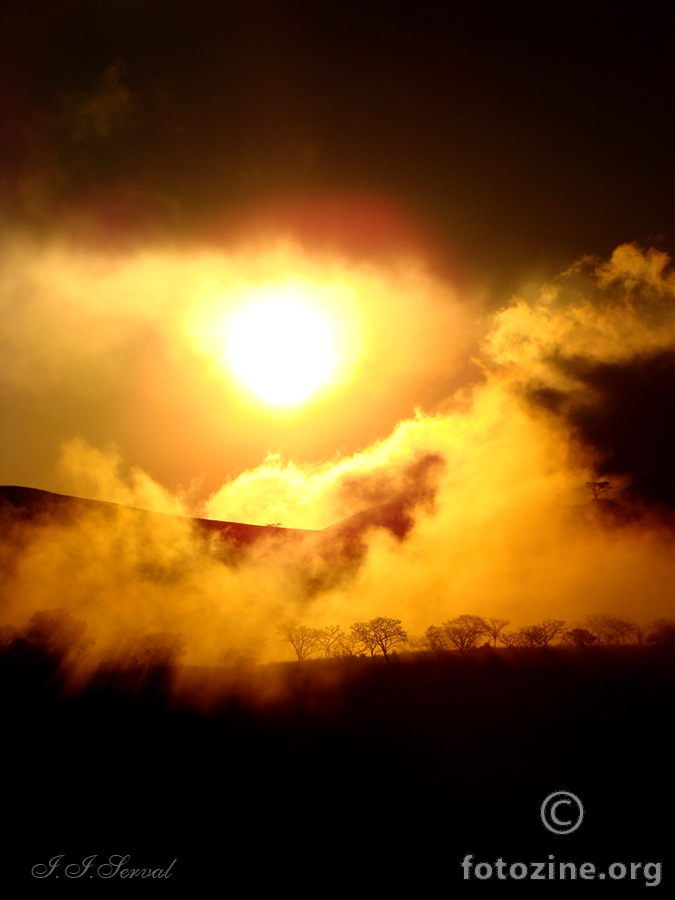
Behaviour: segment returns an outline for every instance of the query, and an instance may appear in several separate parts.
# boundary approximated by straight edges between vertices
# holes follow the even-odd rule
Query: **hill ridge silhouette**
[[[271,536],[299,537],[320,534],[316,530],[289,528],[278,525],[261,525],[170,513],[103,500],[78,497],[37,488],[13,485],[1,485],[0,490],[0,513],[10,510],[13,519],[32,521],[48,515],[64,520],[79,514],[97,510],[112,514],[119,510],[129,510],[142,516],[155,517],[165,517],[189,522],[205,533],[218,533],[242,544],[249,544]]]

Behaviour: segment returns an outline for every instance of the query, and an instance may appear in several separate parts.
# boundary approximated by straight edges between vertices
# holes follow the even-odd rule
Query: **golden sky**
[[[403,3],[385,17],[346,3],[341,11],[299,3],[234,6],[222,20],[208,4],[116,4],[42,3],[7,4],[0,29],[0,481],[162,511],[316,530],[373,507],[397,504],[410,526],[403,540],[384,527],[369,530],[362,559],[331,577],[322,569],[312,596],[303,573],[323,564],[299,555],[253,558],[237,572],[219,567],[174,523],[170,551],[162,534],[140,535],[121,514],[114,533],[91,521],[70,535],[46,533],[23,556],[4,605],[8,620],[53,604],[49,585],[63,584],[59,601],[97,626],[102,647],[130,628],[142,598],[146,627],[189,634],[192,659],[214,659],[220,637],[274,659],[274,622],[292,614],[316,625],[398,614],[413,633],[461,612],[504,616],[519,624],[609,610],[644,620],[669,613],[672,605],[671,512],[675,502],[675,330],[672,268],[673,201],[672,54],[665,31],[644,18],[585,10],[541,8],[526,17],[501,7],[488,20],[478,11],[440,8],[423,16]],[[613,483],[601,521],[584,483],[601,478]],[[150,566],[174,573],[161,585],[138,576]],[[100,579],[113,566],[129,603]]]
[[[325,558],[327,544],[256,551],[235,571],[216,562],[180,520],[140,526],[120,512],[115,521],[86,518],[76,530],[46,529],[26,550],[7,595],[9,619],[48,604],[54,584],[62,584],[60,602],[96,627],[102,649],[143,627],[187,634],[191,661],[216,661],[225,644],[265,659],[284,655],[274,629],[287,617],[300,617],[311,625],[342,624],[384,614],[402,618],[413,634],[464,611],[501,616],[523,625],[549,616],[572,621],[606,610],[643,622],[669,613],[674,566],[665,509],[672,489],[666,428],[658,444],[646,388],[659,398],[669,381],[675,357],[674,280],[666,254],[623,244],[606,260],[583,259],[535,291],[531,282],[500,309],[482,315],[479,298],[434,273],[421,257],[371,262],[318,253],[294,244],[213,249],[153,247],[109,254],[53,240],[41,243],[15,237],[5,247],[3,298],[23,302],[6,305],[2,382],[5,399],[26,414],[25,427],[9,433],[4,452],[16,468],[10,481],[162,512],[317,530],[365,510],[398,503],[410,524],[404,535],[383,527],[364,531],[364,553],[357,561]],[[334,344],[331,374],[311,395],[287,406],[269,403],[243,384],[227,353],[231,324],[244,311],[279,303],[288,314],[289,295],[310,308]],[[584,484],[601,476],[612,481],[612,516],[603,517]],[[639,405],[627,384],[640,387]],[[147,570],[172,573],[148,579]]]

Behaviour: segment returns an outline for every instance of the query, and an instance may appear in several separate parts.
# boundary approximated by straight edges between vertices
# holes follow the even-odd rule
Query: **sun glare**
[[[308,399],[331,380],[335,367],[335,347],[329,320],[297,289],[276,287],[261,291],[233,314],[229,324],[225,354],[227,364],[246,388],[266,403],[279,407],[295,405]]]
[[[240,403],[252,410],[289,410],[297,406],[334,398],[358,379],[370,343],[372,300],[382,289],[381,279],[333,261],[329,264],[283,249],[274,254],[218,262],[210,270],[205,260],[199,260],[199,276],[193,288],[184,290],[187,299],[180,327],[193,350],[205,357],[212,375],[224,380]]]

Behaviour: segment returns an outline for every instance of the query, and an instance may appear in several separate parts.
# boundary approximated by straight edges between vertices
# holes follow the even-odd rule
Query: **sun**
[[[331,381],[336,365],[336,351],[329,318],[298,288],[277,286],[261,290],[233,313],[229,323],[225,351],[225,362],[246,389],[264,402],[277,407],[287,407],[306,401]]]

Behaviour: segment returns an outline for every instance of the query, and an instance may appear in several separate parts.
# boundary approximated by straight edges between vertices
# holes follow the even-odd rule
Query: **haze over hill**
[[[27,521],[54,520],[72,523],[89,512],[98,511],[114,519],[117,504],[107,501],[86,499],[33,488],[17,486],[0,486],[0,516],[13,521]],[[264,526],[202,518],[191,517],[190,521],[206,536],[211,533],[220,535],[225,542],[239,546],[252,544],[262,539],[293,536],[297,538],[313,533],[307,530],[285,528],[279,524]],[[140,517],[162,517],[170,514],[135,508]]]
[[[291,529],[275,524],[265,526],[173,515],[17,486],[1,486],[0,491],[0,528],[3,543],[0,624],[20,624],[20,615],[28,612],[31,603],[38,608],[60,607],[92,620],[105,635],[102,646],[112,652],[115,642],[123,643],[142,628],[169,628],[182,634],[187,623],[205,615],[200,631],[206,633],[228,621],[226,637],[218,637],[211,663],[229,652],[261,646],[278,628],[294,595],[299,602],[353,580],[367,553],[366,536],[375,530],[384,530],[400,542],[412,526],[410,511],[401,500],[365,510],[322,531]],[[270,577],[281,595],[261,613],[255,601],[247,605],[244,598],[253,590],[256,577],[270,590]],[[205,601],[224,584],[234,583],[244,596],[234,597],[205,614]],[[260,630],[243,648],[235,636],[246,628]],[[132,611],[128,609],[129,593],[140,598]],[[238,609],[241,621],[233,619]]]
[[[643,14],[540,7],[532,12],[439,6],[431,16],[400,4],[389,10],[285,4],[261,14],[244,3],[224,16],[198,3],[161,5],[13,4],[3,16],[0,253],[2,443],[0,480],[176,515],[175,521],[88,509],[69,529],[58,523],[24,535],[20,555],[5,549],[4,617],[25,619],[36,609],[64,605],[99,629],[101,648],[132,627],[186,632],[192,660],[215,659],[221,645],[251,646],[265,659],[279,653],[275,623],[290,616],[318,626],[391,614],[414,633],[462,612],[499,616],[524,624],[549,616],[572,621],[596,610],[649,619],[672,612],[672,529],[665,511],[675,509],[675,280],[668,251],[673,211],[672,83],[666,34]],[[222,565],[188,522],[189,517],[229,522],[249,549],[235,566]],[[268,390],[319,346],[332,365],[300,371],[301,402],[275,407]],[[306,541],[272,549],[273,541],[245,541],[272,524],[321,532],[318,554]],[[597,516],[585,483],[608,480],[617,516]],[[243,380],[238,362],[257,360]]]
[[[432,468],[418,468],[416,490],[356,513],[319,531],[247,524],[168,514],[19,487],[0,487],[0,524],[2,535],[0,624],[22,627],[35,611],[60,608],[87,623],[96,639],[96,659],[114,656],[141,633],[164,632],[182,636],[187,648],[185,662],[211,665],[235,656],[264,660],[286,658],[290,651],[278,635],[282,623],[296,619],[315,627],[338,624],[346,629],[352,622],[384,615],[402,619],[409,634],[422,636],[428,626],[466,612],[502,616],[516,625],[528,625],[548,617],[574,622],[591,613],[609,612],[643,623],[671,613],[670,585],[675,565],[672,553],[673,531],[668,517],[655,515],[627,499],[589,501],[571,506],[539,501],[509,517],[492,517],[490,534],[478,518],[459,520],[439,502],[443,467],[437,459]],[[505,543],[514,549],[509,576],[496,586],[493,573],[504,564],[504,545],[500,557],[482,556],[485,548]],[[538,522],[536,547],[532,542],[532,521]]]
[[[383,861],[409,873],[416,894],[432,895],[456,877],[461,897],[497,859],[639,860],[667,880],[673,843],[663,813],[672,808],[673,623],[650,632],[633,627],[674,616],[675,542],[675,77],[667,6],[641,3],[448,3],[279,0],[8,0],[0,4],[0,484],[36,487],[0,489],[0,720],[3,724],[6,894],[33,895],[33,867],[64,853],[57,874],[91,854],[131,853],[131,865],[175,865],[185,896],[209,896],[224,879],[250,886],[252,858],[278,883],[294,861],[383,894]],[[413,639],[435,627],[438,652],[299,661],[281,631],[297,626],[315,637],[390,616]],[[541,642],[595,613],[608,641],[577,631],[575,646],[457,648],[448,620],[480,628],[480,616]],[[578,792],[587,811],[582,827],[565,839],[549,834],[539,814],[545,796],[561,789]],[[186,710],[168,687],[182,681],[197,701]],[[460,862],[473,853],[470,880]],[[219,697],[205,716],[198,704]]]

